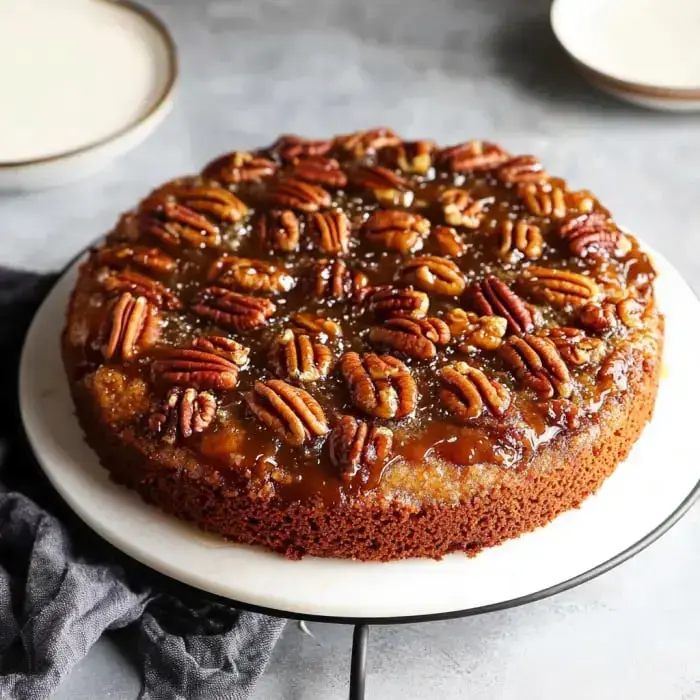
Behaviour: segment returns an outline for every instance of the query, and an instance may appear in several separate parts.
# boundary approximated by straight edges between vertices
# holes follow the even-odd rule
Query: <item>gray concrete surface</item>
[[[148,4],[170,25],[181,51],[182,81],[174,113],[152,139],[92,180],[41,193],[0,198],[0,261],[45,271],[59,266],[114,221],[116,215],[159,181],[191,170],[222,150],[268,143],[279,131],[324,135],[370,125],[390,125],[408,137],[431,136],[445,143],[476,136],[497,138],[512,150],[539,153],[550,171],[562,175],[574,185],[594,189],[621,221],[673,260],[697,291],[700,267],[700,116],[654,113],[627,106],[592,90],[575,74],[549,32],[547,0],[262,0],[223,1],[150,0]],[[700,511],[696,508],[660,542],[618,569],[575,590],[523,608],[465,620],[372,629],[367,697],[388,700],[419,698],[506,700],[689,700],[700,697]],[[312,639],[290,623],[255,694],[255,700],[339,700],[346,697],[351,630],[340,626],[311,625]],[[117,642],[107,639],[100,641],[55,696],[61,700],[130,699],[138,695],[139,675]]]

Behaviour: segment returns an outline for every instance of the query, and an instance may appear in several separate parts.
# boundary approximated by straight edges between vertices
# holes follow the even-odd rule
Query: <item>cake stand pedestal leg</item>
[[[369,626],[365,624],[359,624],[354,626],[352,651],[349,696],[349,700],[364,700],[365,696],[366,662],[367,652],[367,647],[369,632]]]

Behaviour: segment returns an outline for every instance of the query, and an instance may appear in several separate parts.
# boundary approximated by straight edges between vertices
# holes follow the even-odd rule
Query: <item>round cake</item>
[[[318,141],[286,135],[265,149],[229,153],[208,164],[200,174],[166,182],[127,212],[83,264],[70,303],[63,340],[64,361],[79,420],[89,442],[115,480],[171,514],[235,542],[262,546],[295,559],[304,555],[379,560],[441,556],[458,550],[470,555],[545,524],[593,494],[626,456],[652,414],[660,373],[664,323],[653,298],[654,269],[647,256],[588,190],[571,191],[532,155],[512,155],[494,143],[474,140],[442,148],[430,140],[404,141],[389,129],[380,128]]]

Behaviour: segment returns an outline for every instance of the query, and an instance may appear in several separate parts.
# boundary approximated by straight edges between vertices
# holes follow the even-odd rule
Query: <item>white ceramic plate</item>
[[[694,0],[554,0],[551,10],[551,22],[555,36],[587,79],[601,89],[623,100],[646,107],[674,111],[700,110],[700,2]]]
[[[0,62],[8,68],[0,73],[0,178],[0,191],[18,191],[59,185],[94,173],[139,144],[157,127],[170,110],[177,76],[177,59],[173,41],[164,25],[150,12],[128,0],[31,0],[0,0]]]
[[[168,576],[195,587],[243,603],[301,615],[373,619],[435,615],[492,606],[539,593],[600,567],[650,534],[670,517],[695,488],[700,476],[697,458],[697,419],[689,401],[700,392],[696,350],[700,345],[700,328],[687,320],[699,316],[700,303],[670,264],[657,257],[660,274],[657,287],[660,307],[667,313],[667,337],[664,360],[665,369],[654,418],[629,458],[579,510],[563,514],[548,526],[470,558],[453,554],[440,561],[416,559],[385,564],[311,558],[296,562],[258,548],[231,544],[204,534],[142,502],[134,493],[112,483],[85,442],[75,416],[59,353],[59,340],[69,293],[75,281],[77,264],[72,267],[54,288],[35,317],[25,343],[20,370],[20,406],[27,434],[45,473],[71,508],[97,533],[135,559]]]

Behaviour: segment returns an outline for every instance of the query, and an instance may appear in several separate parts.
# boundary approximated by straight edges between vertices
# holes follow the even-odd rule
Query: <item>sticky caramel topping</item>
[[[150,441],[167,440],[217,469],[220,476],[240,474],[274,489],[282,498],[342,498],[344,494],[377,488],[392,463],[407,463],[525,469],[540,446],[563,433],[575,431],[626,385],[620,378],[639,363],[659,320],[653,301],[653,266],[634,238],[621,230],[591,193],[570,191],[562,180],[550,177],[534,156],[511,156],[498,146],[475,141],[442,149],[405,143],[384,128],[322,142],[284,136],[267,149],[218,157],[198,175],[166,183],[125,216],[83,269],[79,285],[91,297],[87,341],[73,347],[69,362],[77,376],[88,376],[107,365],[150,387],[151,409],[133,415],[131,428]],[[119,332],[129,340],[128,352],[115,353],[115,333],[104,335],[120,297],[138,309],[151,309],[148,343],[135,341],[144,336],[144,320],[135,314]]]

